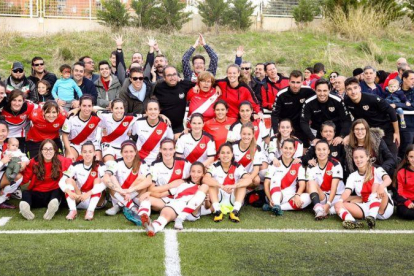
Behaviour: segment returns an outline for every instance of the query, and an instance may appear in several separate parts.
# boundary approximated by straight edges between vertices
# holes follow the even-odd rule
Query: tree
[[[130,17],[127,10],[126,6],[118,0],[102,0],[102,10],[97,10],[97,17],[100,24],[111,27],[113,29],[119,29],[128,25]]]
[[[253,13],[256,7],[250,0],[231,0],[229,1],[230,5],[230,9],[226,14],[229,20],[228,24],[231,28],[232,27],[236,29],[247,30],[252,24],[253,23],[250,17]]]
[[[186,4],[182,3],[178,0],[161,0],[159,7],[156,8],[156,12],[157,22],[153,23],[158,23],[159,27],[166,28],[168,32],[170,28],[173,29],[180,30],[184,24],[190,20],[190,13],[184,11]]]
[[[199,13],[203,19],[201,20],[209,27],[215,27],[216,34],[218,34],[219,26],[222,26],[226,24],[226,14],[229,8],[229,3],[222,0],[206,0],[203,2],[199,3],[198,7]]]
[[[404,16],[406,12],[404,10],[404,5],[400,3],[395,0],[364,0],[360,3],[366,8],[372,8],[378,13],[385,15],[383,20],[382,25],[386,26],[392,22]]]
[[[298,25],[302,23],[306,24],[313,21],[314,17],[318,12],[318,9],[314,0],[300,0],[298,6],[294,7],[292,11],[295,21]]]
[[[410,19],[414,22],[414,0],[406,0],[405,7],[406,7],[408,11],[407,14]]]
[[[134,25],[146,29],[153,29],[157,27],[157,23],[156,25],[157,19],[157,6],[159,3],[159,1],[149,0],[133,0],[131,4],[131,6],[134,10],[137,16],[134,20]]]

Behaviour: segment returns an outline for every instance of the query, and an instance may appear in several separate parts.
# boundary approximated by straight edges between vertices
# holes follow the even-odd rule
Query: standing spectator
[[[313,68],[311,67],[307,67],[304,71],[304,79],[303,84],[307,86],[310,86],[311,82],[311,79],[310,78],[313,73]]]
[[[329,78],[330,86],[331,90],[333,89],[336,78],[339,76],[339,73],[335,71],[334,71],[330,73]]]
[[[271,110],[276,98],[279,91],[289,85],[289,80],[278,72],[274,62],[270,62],[265,64],[265,68],[266,76],[261,87],[261,97],[262,101],[261,106],[264,108]]]
[[[331,93],[339,97],[343,100],[346,94],[345,87],[345,82],[346,78],[343,76],[338,76],[335,80],[334,84],[334,88]]]
[[[313,68],[313,72],[311,76],[310,77],[310,86],[314,89],[315,89],[315,85],[316,81],[323,77],[326,73],[326,72],[324,64],[320,63],[316,63]]]
[[[91,95],[93,99],[93,103],[96,104],[98,94],[95,86],[94,83],[85,77],[84,76],[85,70],[85,66],[83,62],[77,62],[73,65],[72,70],[72,77],[73,79],[81,90],[83,95]],[[79,107],[79,100],[74,90],[75,98],[77,99],[72,102],[74,107]]]
[[[254,73],[255,77],[258,82],[262,83],[266,75],[265,70],[265,64],[263,63],[257,63],[255,67],[255,69]]]
[[[6,89],[6,93],[9,95],[13,90],[17,89],[23,92],[24,96],[24,98],[30,100],[35,103],[38,101],[36,92],[35,85],[32,81],[25,77],[24,67],[22,63],[20,62],[14,62],[11,69],[11,75],[7,78],[6,85],[7,85]]]
[[[385,98],[385,96],[381,87],[381,86],[375,83],[376,73],[376,69],[371,66],[367,66],[363,68],[364,72],[364,80],[360,81],[361,91],[364,93],[368,93],[376,95],[382,98]]]
[[[399,72],[401,68],[402,69],[409,70],[408,65],[406,58],[400,57],[397,61],[396,63],[397,67],[397,71],[390,73],[384,82],[384,83],[383,87],[387,87],[390,80],[396,78],[401,80],[401,75],[403,74]]]
[[[84,56],[80,58],[79,57],[79,62],[83,62],[84,64],[84,76],[88,79],[92,81],[93,83],[97,80],[99,79],[99,75],[92,72],[96,71],[95,70],[94,64],[95,64],[92,58],[88,56]]]
[[[383,70],[378,70],[376,74],[375,83],[381,86],[382,89],[385,90],[385,88],[384,83],[389,74],[389,73]],[[399,80],[396,81],[401,82],[401,76],[400,77],[399,75]],[[405,70],[401,70],[402,73],[401,74],[402,76],[403,71],[405,71]]]
[[[364,80],[364,70],[361,68],[357,68],[353,70],[353,77],[354,77],[360,82]]]
[[[98,106],[105,108],[109,108],[112,101],[119,97],[119,92],[121,88],[121,84],[116,76],[111,74],[110,64],[106,61],[100,61],[98,67],[100,74],[100,78],[94,83],[98,93],[98,97],[97,102]]]
[[[197,81],[197,77],[201,72],[206,71],[205,62],[205,58],[201,55],[195,55],[192,59],[193,71],[192,71],[189,63],[191,55],[192,55],[198,46],[203,46],[209,56],[210,60],[209,68],[207,70],[215,76],[218,64],[218,56],[210,46],[206,44],[204,37],[200,34],[196,41],[194,45],[188,50],[184,54],[182,58],[183,72],[185,80],[190,80],[195,83]]]
[[[167,57],[161,54],[158,54],[155,58],[153,66],[150,73],[145,72],[144,76],[151,80],[153,83],[159,80],[163,80],[164,78],[163,74],[164,70],[168,65],[168,61]]]
[[[55,82],[57,81],[57,79],[56,75],[50,72],[46,71],[45,67],[45,63],[42,57],[34,57],[31,63],[32,67],[32,71],[31,75],[27,78],[32,81],[35,85],[41,80],[45,80],[49,82],[50,86],[53,87]]]
[[[240,68],[241,70],[241,74],[244,82],[249,85],[249,86],[253,91],[254,92],[257,99],[259,99],[258,100],[260,104],[262,100],[261,97],[261,86],[259,82],[255,80],[255,79],[252,75],[252,67],[251,63],[247,61],[243,61]]]

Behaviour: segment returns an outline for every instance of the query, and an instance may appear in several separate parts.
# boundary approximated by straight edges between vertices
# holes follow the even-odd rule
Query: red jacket
[[[289,86],[289,79],[279,75],[279,80],[276,82],[272,82],[267,76],[264,80],[264,82],[261,88],[262,107],[267,109],[272,110],[275,100],[279,91],[288,86]]]
[[[320,79],[322,77],[317,76],[319,75],[313,74],[310,76],[310,84],[311,88],[315,90],[315,87],[316,81]]]
[[[397,175],[398,191],[397,202],[401,204],[404,204],[407,208],[414,200],[414,172],[409,169],[405,168],[403,168],[398,171]]]
[[[398,72],[392,72],[394,73],[390,73],[382,85],[382,88],[385,89],[388,85],[389,81],[396,78],[398,76]]]
[[[61,163],[61,169],[59,178],[56,180],[51,179],[52,167],[52,162],[45,162],[45,173],[44,180],[38,180],[33,170],[33,166],[39,162],[33,158],[30,161],[30,162],[23,172],[23,179],[22,184],[26,184],[30,181],[28,188],[28,190],[36,191],[41,192],[48,192],[59,188],[58,184],[60,179],[65,171],[69,168],[72,163],[71,159],[58,155],[58,158]]]

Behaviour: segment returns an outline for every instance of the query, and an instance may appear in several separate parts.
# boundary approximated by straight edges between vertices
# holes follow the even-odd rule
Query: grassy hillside
[[[315,29],[297,30],[277,33],[263,32],[226,33],[217,35],[210,33],[205,34],[206,40],[219,55],[219,66],[218,77],[223,76],[226,66],[234,62],[236,46],[243,45],[245,49],[244,59],[253,62],[276,61],[280,72],[288,73],[292,69],[303,69],[317,62],[322,62],[327,66],[328,72],[334,70],[347,75],[351,74],[353,68],[368,65],[373,65],[380,69],[389,70],[395,70],[395,60],[400,56],[406,56],[410,64],[414,63],[414,57],[410,54],[413,52],[414,38],[409,31],[395,29],[380,37],[371,34],[365,41],[352,41],[341,37],[337,34],[331,34]],[[76,59],[83,55],[90,55],[97,62],[103,59],[108,59],[110,52],[116,48],[112,34],[108,32],[93,32],[63,33],[38,37],[26,37],[13,33],[0,33],[0,75],[2,79],[9,75],[9,69],[13,61],[19,60],[29,67],[31,58],[35,56],[42,56],[46,61],[47,69],[56,73],[59,66],[64,63],[72,64]],[[124,46],[125,56],[128,64],[133,51],[147,52],[146,40],[149,35],[155,37],[159,43],[160,47],[167,56],[171,64],[181,68],[181,56],[194,42],[197,35],[168,34],[153,32],[146,32],[139,30],[125,30],[123,34],[125,42]],[[204,53],[203,49],[198,49],[197,52]]]

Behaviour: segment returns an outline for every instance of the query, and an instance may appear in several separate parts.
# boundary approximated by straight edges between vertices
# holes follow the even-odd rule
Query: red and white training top
[[[100,118],[93,113],[88,120],[84,121],[80,119],[79,114],[75,115],[71,115],[65,122],[61,131],[69,135],[69,139],[71,143],[77,145],[81,145],[87,141],[96,142],[97,128],[100,122]]]
[[[26,128],[29,123],[29,119],[28,121],[29,116],[32,112],[37,106],[33,103],[29,101],[25,101],[20,111],[16,113],[10,109],[12,108],[4,107],[1,113],[5,118],[6,123],[7,122],[9,129],[8,137],[26,137]]]
[[[113,118],[112,112],[108,111],[98,111],[97,115],[100,119],[99,127],[106,130],[106,135],[102,136],[101,143],[106,143],[110,144],[114,148],[120,149],[122,142],[129,139],[128,132],[132,130],[133,125],[137,119],[141,118],[142,116],[140,113],[135,115],[131,114],[125,114],[123,118],[117,121]]]
[[[217,161],[211,165],[208,169],[208,172],[219,184],[224,185],[233,185],[235,184],[247,173],[244,167],[235,162],[231,164],[229,170],[225,171],[222,166],[221,161]]]
[[[172,167],[167,167],[163,161],[157,161],[153,162],[150,168],[150,172],[151,174],[153,183],[157,186],[162,186],[170,183],[175,180],[182,179],[189,177],[191,164],[185,160],[181,158],[174,158],[174,163]]]
[[[173,139],[174,135],[172,129],[163,120],[159,119],[159,122],[153,126],[148,123],[147,118],[139,118],[134,124],[132,128],[132,135],[138,135],[137,143],[137,147],[141,160],[143,160],[147,163],[150,164],[155,161],[159,152],[160,145],[160,141],[165,138],[169,138]]]
[[[284,164],[282,159],[280,157],[280,166],[278,167],[272,166],[274,165],[269,166],[268,170],[266,174],[265,178],[271,180],[271,186],[274,185],[280,187],[282,191],[286,192],[290,194],[295,194],[297,190],[297,186],[299,181],[306,181],[305,170],[301,163],[293,164],[293,161],[287,165]]]
[[[87,192],[93,189],[95,179],[103,177],[106,169],[104,164],[101,162],[97,164],[93,169],[92,165],[86,166],[83,159],[74,163],[65,171],[63,172],[63,176],[59,183],[60,185],[62,181],[65,183],[66,179],[70,178],[74,179],[76,183],[78,188],[83,192]]]
[[[176,200],[187,202],[195,195],[198,190],[199,185],[196,184],[190,181],[191,182],[185,182],[181,184],[177,187],[169,190],[169,194]]]
[[[260,146],[258,144],[256,147],[253,160],[251,157],[250,150],[248,147],[244,152],[240,148],[240,142],[242,141],[238,141],[232,145],[235,162],[241,165],[245,168],[246,172],[251,173],[253,170],[254,166],[261,166],[262,162],[266,161],[262,150]]]
[[[254,127],[254,134],[256,141],[257,145],[264,147],[264,139],[266,139],[269,135],[269,131],[266,127],[264,123],[264,122],[259,119],[255,120],[253,120],[252,123]],[[242,124],[240,120],[238,120],[238,121],[231,125],[228,136],[228,141],[233,142],[237,141],[241,139],[241,128],[243,124]]]
[[[340,162],[330,158],[324,168],[320,168],[319,163],[314,167],[309,166],[306,172],[307,181],[311,180],[315,181],[320,187],[322,191],[329,194],[331,190],[332,182],[333,179],[339,179],[338,186],[337,185],[336,195],[341,195],[345,189],[343,181],[342,182],[343,176],[343,169]]]
[[[280,148],[278,150],[278,140],[276,136],[273,136],[270,141],[268,149],[268,158],[269,162],[273,162],[275,158],[279,159],[282,155],[281,150],[281,146],[283,142],[283,139],[280,144]],[[294,159],[299,158],[303,156],[303,144],[300,140],[296,138],[292,138],[295,142],[295,150],[296,150],[293,156]]]
[[[30,124],[30,128],[27,134],[26,141],[41,142],[46,139],[55,139],[59,138],[59,133],[66,120],[66,112],[60,112],[57,117],[53,122],[50,122],[45,119],[43,110],[40,107],[33,110],[29,116]]]
[[[382,184],[384,176],[388,175],[382,167],[372,167],[372,172],[373,178],[365,183],[364,181],[365,175],[360,175],[358,171],[356,171],[350,174],[347,180],[345,189],[351,189],[349,190],[354,191],[357,195],[362,197],[363,202],[368,202],[369,197],[372,192],[372,185],[375,183]]]
[[[193,163],[196,161],[202,162],[206,161],[210,157],[214,157],[216,154],[216,149],[214,140],[212,136],[206,132],[203,131],[201,138],[197,140],[195,139],[190,131],[189,133],[185,134],[181,134],[177,141],[176,146],[176,153],[184,155],[182,157],[191,163]]]
[[[215,88],[213,88],[208,92],[198,91],[200,92],[196,93],[194,91],[192,87],[187,94],[187,100],[189,103],[189,107],[188,118],[191,118],[191,115],[195,113],[199,113],[203,115],[204,121],[205,122],[215,117],[214,109],[213,107],[218,98],[218,96]]]
[[[117,179],[119,183],[123,189],[128,189],[132,184],[138,177],[140,175],[146,178],[149,174],[149,170],[148,166],[145,162],[141,162],[140,167],[138,173],[133,173],[132,168],[127,166],[124,161],[123,158],[121,158],[114,161],[110,161],[106,162],[106,171],[112,173]]]

